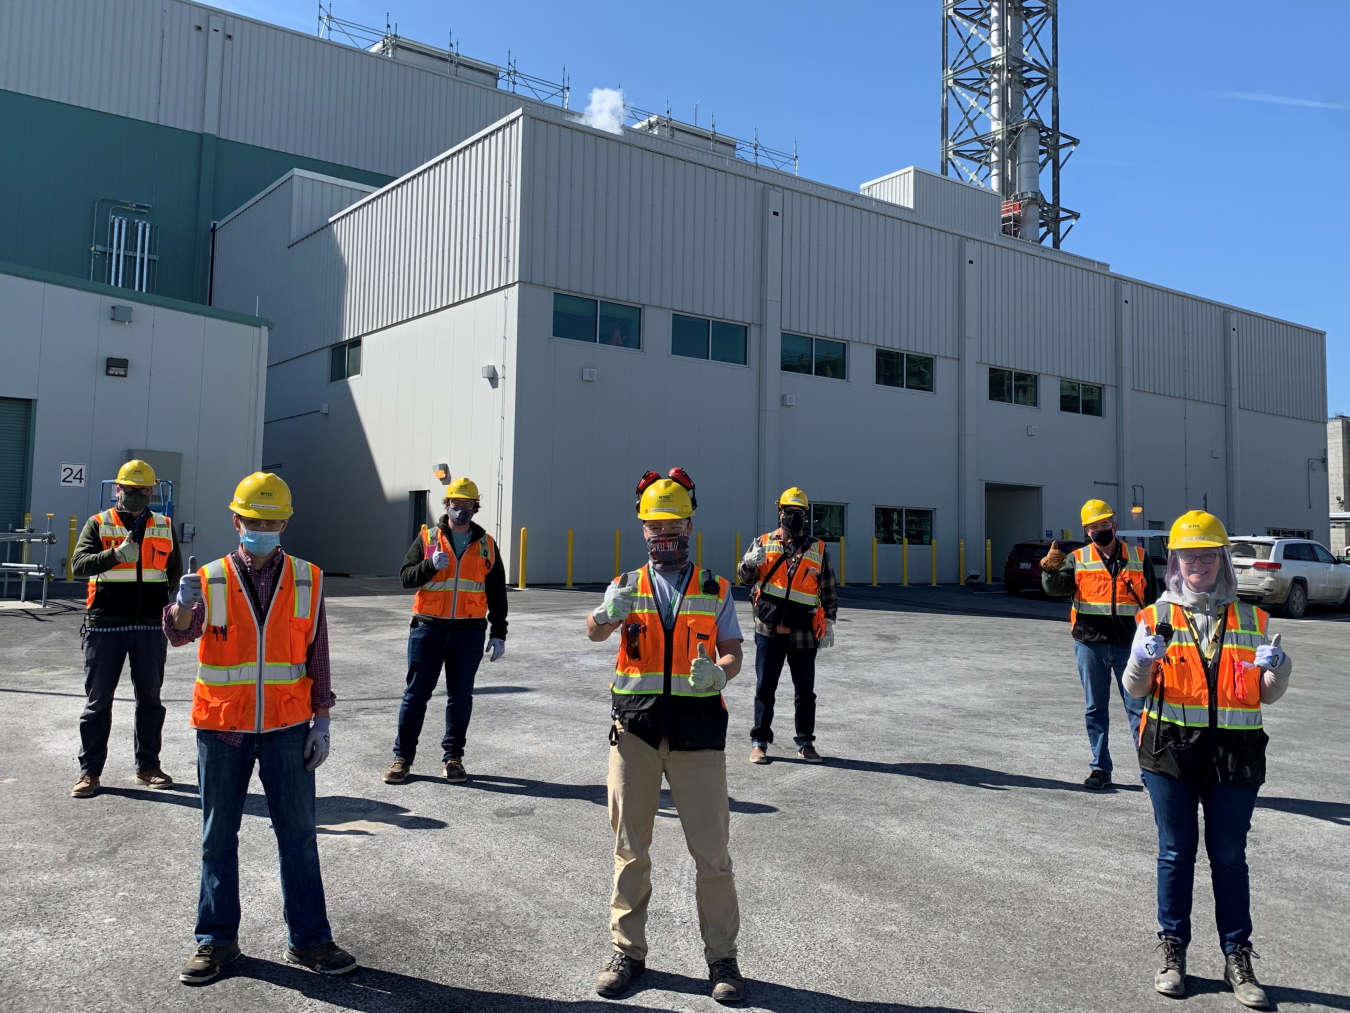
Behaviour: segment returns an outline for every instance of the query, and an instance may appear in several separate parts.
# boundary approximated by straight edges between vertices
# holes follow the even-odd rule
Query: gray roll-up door
[[[23,399],[0,398],[0,530],[11,531],[22,525],[30,494],[32,426],[32,401]]]

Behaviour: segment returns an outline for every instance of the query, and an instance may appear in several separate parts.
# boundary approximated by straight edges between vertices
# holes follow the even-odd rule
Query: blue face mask
[[[240,531],[240,543],[245,550],[256,557],[264,557],[279,547],[281,532],[252,530],[245,528]]]

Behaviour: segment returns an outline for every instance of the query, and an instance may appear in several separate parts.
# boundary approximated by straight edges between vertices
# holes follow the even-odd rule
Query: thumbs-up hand
[[[1277,670],[1285,664],[1287,656],[1280,646],[1281,634],[1275,634],[1270,643],[1257,648],[1255,655],[1255,664],[1259,667],[1271,671]]]
[[[1067,557],[1066,553],[1058,547],[1058,543],[1057,540],[1051,542],[1050,548],[1045,557],[1041,558],[1040,565],[1043,571],[1052,572],[1059,570]]]
[[[191,610],[196,603],[204,600],[200,576],[197,572],[197,560],[195,555],[189,557],[187,570],[180,578],[177,594],[176,603],[180,609]]]
[[[764,544],[760,540],[756,539],[747,550],[743,557],[743,562],[748,565],[757,567],[763,565],[767,559],[767,550]]]
[[[698,644],[698,653],[691,663],[691,670],[689,678],[691,687],[695,692],[719,692],[726,686],[726,676],[720,667],[709,657],[704,641]]]
[[[114,550],[115,558],[120,562],[135,562],[139,560],[140,552],[139,544],[135,541],[132,535],[128,534],[122,543]]]
[[[430,556],[434,566],[437,571],[443,570],[447,568],[449,564],[449,554],[441,549],[437,548]]]

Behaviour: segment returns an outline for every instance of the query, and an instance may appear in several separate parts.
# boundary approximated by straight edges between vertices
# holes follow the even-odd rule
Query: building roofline
[[[297,167],[290,170],[216,223],[216,229],[220,228],[261,200],[273,192],[290,179],[296,176],[338,185],[351,189],[363,190],[368,194],[380,189],[372,185],[314,172]]]
[[[0,262],[0,274],[87,292],[108,297],[250,326],[272,329],[275,325],[271,320],[234,311],[145,292],[141,292],[8,262]]]

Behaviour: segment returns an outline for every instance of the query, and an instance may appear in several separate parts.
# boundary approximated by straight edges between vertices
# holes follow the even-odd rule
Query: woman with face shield
[[[1238,599],[1227,533],[1218,518],[1202,511],[1190,511],[1178,519],[1170,531],[1166,592],[1140,614],[1124,682],[1127,692],[1147,697],[1139,732],[1139,758],[1158,828],[1158,917],[1163,966],[1155,978],[1155,990],[1175,998],[1184,994],[1194,874],[1199,838],[1198,809],[1204,809],[1206,848],[1211,867],[1217,927],[1225,959],[1225,979],[1241,1003],[1259,1009],[1269,1003],[1254,974],[1246,839],[1259,787],[1264,781],[1267,737],[1262,726],[1261,705],[1276,702],[1286,690],[1293,663],[1279,646],[1279,636],[1267,640],[1267,613]]]

